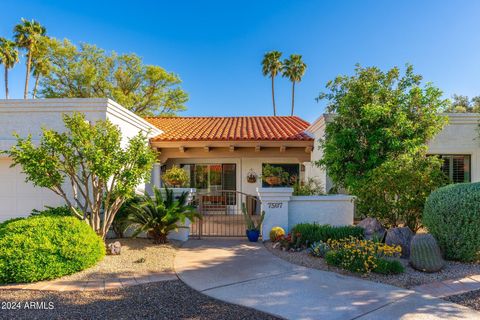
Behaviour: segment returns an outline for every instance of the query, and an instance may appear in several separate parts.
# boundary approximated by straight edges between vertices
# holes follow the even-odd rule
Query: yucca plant
[[[154,193],[153,197],[147,194],[142,196],[140,201],[131,205],[128,219],[134,228],[133,237],[138,236],[140,233],[145,232],[152,236],[155,244],[167,243],[167,236],[170,231],[177,230],[177,222],[185,223],[186,218],[191,220],[201,217],[194,207],[187,204],[188,192],[183,192],[178,199],[174,199],[173,190],[165,188],[164,193],[158,188],[154,188]]]

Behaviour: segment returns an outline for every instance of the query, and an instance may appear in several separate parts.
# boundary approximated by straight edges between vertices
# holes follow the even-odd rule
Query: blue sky
[[[302,54],[308,66],[304,79],[296,88],[296,114],[311,122],[324,111],[324,103],[316,103],[315,98],[329,80],[340,74],[352,74],[356,62],[366,66],[375,65],[384,69],[411,63],[424,78],[442,89],[448,98],[454,93],[472,96],[480,94],[480,1],[293,1],[280,0],[266,1],[89,1],[19,1],[3,0],[0,12],[0,36],[11,37],[13,27],[22,17],[37,20],[47,27],[49,36],[69,39],[76,43],[83,42],[93,43],[105,49],[123,53],[134,52],[143,57],[146,63],[159,65],[178,74],[183,79],[183,87],[189,94],[188,111],[182,115],[272,115],[270,80],[262,76],[260,63],[264,52],[275,49],[281,51],[287,56],[292,53]],[[276,90],[279,114],[289,114],[291,83],[278,77]],[[24,78],[24,64],[15,67],[10,79],[11,96],[21,98]],[[2,76],[0,96],[4,94]]]

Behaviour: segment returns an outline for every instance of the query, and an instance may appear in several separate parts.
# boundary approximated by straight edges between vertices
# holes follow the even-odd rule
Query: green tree
[[[274,80],[278,73],[281,72],[283,65],[280,60],[282,53],[278,51],[270,51],[265,54],[262,63],[262,72],[264,76],[269,76],[271,79],[272,99],[274,116],[276,116],[276,106],[275,101],[274,84]]]
[[[142,116],[159,115],[173,115],[186,109],[185,104],[189,97],[178,85],[182,82],[176,74],[169,72],[158,66],[152,65],[144,65],[140,57],[133,54],[118,55],[114,52],[108,53],[94,45],[82,44],[78,48],[67,40],[61,41],[55,40],[51,43],[48,56],[51,66],[49,74],[42,77],[40,81],[40,94],[47,98],[71,98],[75,97],[92,98],[96,97],[111,98],[130,110]]]
[[[422,76],[414,73],[412,66],[408,65],[404,75],[400,75],[400,70],[396,67],[384,72],[375,67],[364,68],[357,65],[354,76],[340,76],[326,85],[329,92],[320,94],[317,99],[327,99],[327,111],[334,113],[334,120],[326,125],[326,138],[320,141],[323,157],[317,164],[325,168],[337,187],[343,187],[355,195],[357,189],[365,185],[364,181],[367,174],[388,160],[394,159],[404,154],[415,154],[426,149],[426,143],[440,131],[448,119],[438,114],[449,102],[442,98],[442,92],[431,84],[421,85]]]
[[[48,54],[51,41],[49,37],[41,37],[38,42],[37,49],[32,59],[32,65],[33,75],[35,79],[34,86],[32,94],[32,98],[36,98],[39,83],[39,79],[49,75],[51,69],[51,65],[50,60]]]
[[[44,27],[38,22],[34,20],[29,21],[22,18],[21,23],[14,27],[14,37],[18,47],[25,49],[27,53],[26,70],[26,75],[24,93],[24,99],[27,98],[32,61],[34,55],[41,37],[45,36],[46,32],[46,28]]]
[[[422,152],[414,155],[406,154],[386,161],[376,168],[367,173],[361,188],[357,188],[355,193],[357,197],[356,208],[364,217],[368,216],[379,218],[386,227],[396,227],[400,225],[405,225],[415,232],[422,226],[421,222],[425,201],[432,191],[448,183],[448,179],[441,170],[442,160],[433,156],[427,156]]]
[[[122,136],[119,128],[107,120],[100,120],[93,124],[89,123],[83,114],[76,113],[70,116],[64,115],[65,132],[61,133],[47,129],[42,129],[42,135],[38,145],[33,143],[30,135],[27,139],[15,135],[18,143],[6,152],[13,160],[13,166],[20,165],[26,176],[26,180],[31,182],[36,186],[48,188],[64,199],[66,203],[77,217],[85,220],[100,237],[104,238],[118,210],[126,199],[132,194],[137,185],[148,179],[152,164],[155,160],[155,155],[149,146],[147,136],[139,134],[129,140],[125,148],[121,147]]]
[[[307,65],[303,61],[301,55],[296,54],[292,54],[289,58],[285,59],[283,63],[282,76],[288,78],[292,83],[292,101],[291,114],[293,117],[294,111],[295,89],[296,82],[300,82],[306,70]]]
[[[478,112],[480,112],[480,96],[476,96],[471,99],[468,96],[453,94],[451,103],[445,108],[444,112],[455,113]]]
[[[5,98],[7,99],[9,98],[8,81],[8,70],[14,67],[14,66],[19,60],[19,53],[17,48],[15,42],[9,40],[4,38],[0,38],[0,64],[4,64],[4,69],[5,91]]]

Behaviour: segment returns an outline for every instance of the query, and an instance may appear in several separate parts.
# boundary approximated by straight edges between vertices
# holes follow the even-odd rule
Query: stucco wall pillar
[[[262,228],[262,237],[264,241],[269,239],[269,234],[272,227],[277,226],[282,227],[287,233],[289,229],[289,218],[288,214],[289,206],[289,202],[293,192],[293,188],[257,188],[257,192],[261,202],[261,210],[266,212]]]
[[[153,187],[161,188],[161,163],[154,163],[151,170],[151,178],[150,183],[146,184],[146,192],[151,195],[153,195]]]

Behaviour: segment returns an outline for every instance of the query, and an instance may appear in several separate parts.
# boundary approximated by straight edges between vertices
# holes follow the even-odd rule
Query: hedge
[[[22,219],[16,219],[0,224],[0,283],[8,283],[31,282],[56,278],[77,272],[92,266],[102,259],[105,254],[105,246],[103,240],[84,222],[74,217],[41,215]]]
[[[322,225],[314,223],[302,223],[294,226],[292,231],[292,235],[296,238],[299,232],[301,236],[301,244],[312,244],[315,242],[321,241],[325,242],[330,239],[334,240],[338,240],[346,238],[352,236],[356,238],[363,238],[364,234],[364,229],[360,227],[356,226],[340,226]]]
[[[479,260],[480,244],[480,183],[463,183],[449,185],[438,189],[431,193],[426,202],[423,217],[423,224],[436,239],[442,250],[446,259],[451,260],[456,260],[468,262]]]

